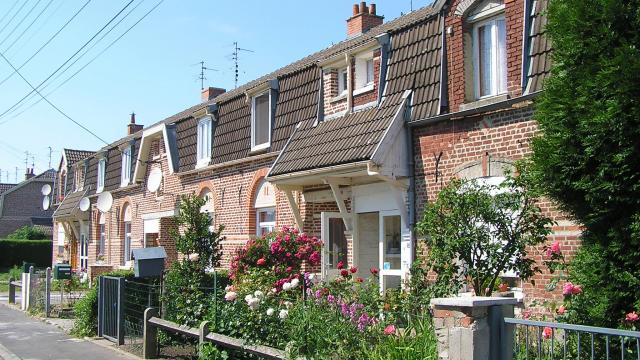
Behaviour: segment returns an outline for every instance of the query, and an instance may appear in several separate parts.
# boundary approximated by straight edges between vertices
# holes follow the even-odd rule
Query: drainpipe
[[[408,211],[408,219],[409,227],[411,230],[411,240],[414,245],[413,247],[412,262],[416,259],[417,249],[417,237],[415,231],[415,195],[415,163],[414,158],[413,135],[413,127],[407,126],[406,134],[407,138],[406,142],[407,146],[409,174],[409,187],[407,191],[408,203],[409,208]],[[413,97],[412,93],[410,100],[410,105],[406,107],[404,117],[405,123],[408,124],[411,119],[411,108]]]

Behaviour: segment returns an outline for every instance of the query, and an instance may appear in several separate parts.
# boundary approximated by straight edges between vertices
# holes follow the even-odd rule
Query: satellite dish
[[[107,212],[111,209],[113,202],[113,198],[110,192],[107,191],[100,194],[97,199],[97,207],[102,213]]]
[[[52,189],[51,185],[47,184],[46,184],[42,186],[41,191],[42,195],[47,196],[50,194],[51,194]]]
[[[48,210],[50,206],[50,198],[47,196],[46,196],[43,198],[42,205],[43,210]]]
[[[80,200],[79,205],[79,209],[84,212],[88,210],[90,206],[90,202],[89,198],[85,197],[84,197]]]
[[[160,188],[162,181],[162,172],[159,168],[155,168],[150,171],[147,182],[147,189],[151,192],[156,192]]]

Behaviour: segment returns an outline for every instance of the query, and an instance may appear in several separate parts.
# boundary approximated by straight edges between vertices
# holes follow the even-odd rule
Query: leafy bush
[[[439,192],[434,202],[426,204],[424,218],[417,226],[418,231],[423,234],[429,251],[428,258],[428,265],[438,276],[433,288],[435,296],[445,296],[449,292],[456,293],[467,280],[472,284],[476,295],[491,295],[502,273],[508,270],[516,271],[519,277],[526,280],[539,270],[534,266],[535,261],[528,256],[527,247],[543,243],[551,231],[552,220],[542,214],[532,191],[529,190],[528,178],[523,176],[509,177],[499,185],[483,185],[474,181],[454,179],[444,189]]]
[[[46,267],[51,266],[52,260],[52,240],[35,240],[13,239],[0,239],[0,267],[22,266],[23,261],[35,263],[37,267]]]
[[[42,229],[31,226],[24,226],[7,235],[7,239],[22,240],[50,240],[51,236],[45,233]]]
[[[74,312],[75,318],[74,325],[71,331],[73,335],[78,337],[93,336],[97,335],[98,318],[97,320],[98,308],[98,283],[95,284],[97,285],[87,291],[83,297],[74,304]],[[103,273],[102,276],[124,277],[130,279],[134,277],[133,271],[121,270]]]

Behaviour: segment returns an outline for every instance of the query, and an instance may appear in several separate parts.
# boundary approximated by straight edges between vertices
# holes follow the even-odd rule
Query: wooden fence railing
[[[285,352],[281,350],[266,346],[247,344],[245,341],[215,333],[209,332],[209,321],[203,321],[198,328],[192,328],[177,324],[157,317],[158,315],[157,310],[153,308],[147,308],[144,313],[143,346],[143,359],[155,359],[158,355],[157,330],[160,329],[177,334],[199,339],[199,349],[206,342],[211,342],[223,348],[242,351],[253,354],[265,359],[271,359],[276,360],[285,359]]]

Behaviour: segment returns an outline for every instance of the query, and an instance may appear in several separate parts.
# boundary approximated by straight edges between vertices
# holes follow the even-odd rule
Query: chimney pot
[[[347,33],[348,37],[352,37],[357,36],[368,31],[372,28],[382,24],[384,18],[376,14],[376,5],[372,4],[368,7],[365,0],[357,4],[357,3],[353,5],[353,14],[347,21]]]
[[[365,1],[361,1],[360,3],[360,7],[359,11],[362,15],[363,14],[367,13],[367,8],[366,3]]]
[[[353,16],[355,16],[359,14],[359,8],[358,4],[354,4],[353,7]]]
[[[372,15],[376,15],[376,5],[377,4],[374,3],[370,4],[369,9],[369,13]]]
[[[130,118],[130,122],[127,126],[127,135],[131,135],[143,129],[143,125],[135,123],[135,114],[136,113],[132,112]]]
[[[130,122],[131,124],[135,124],[135,112],[133,112],[131,113]]]

